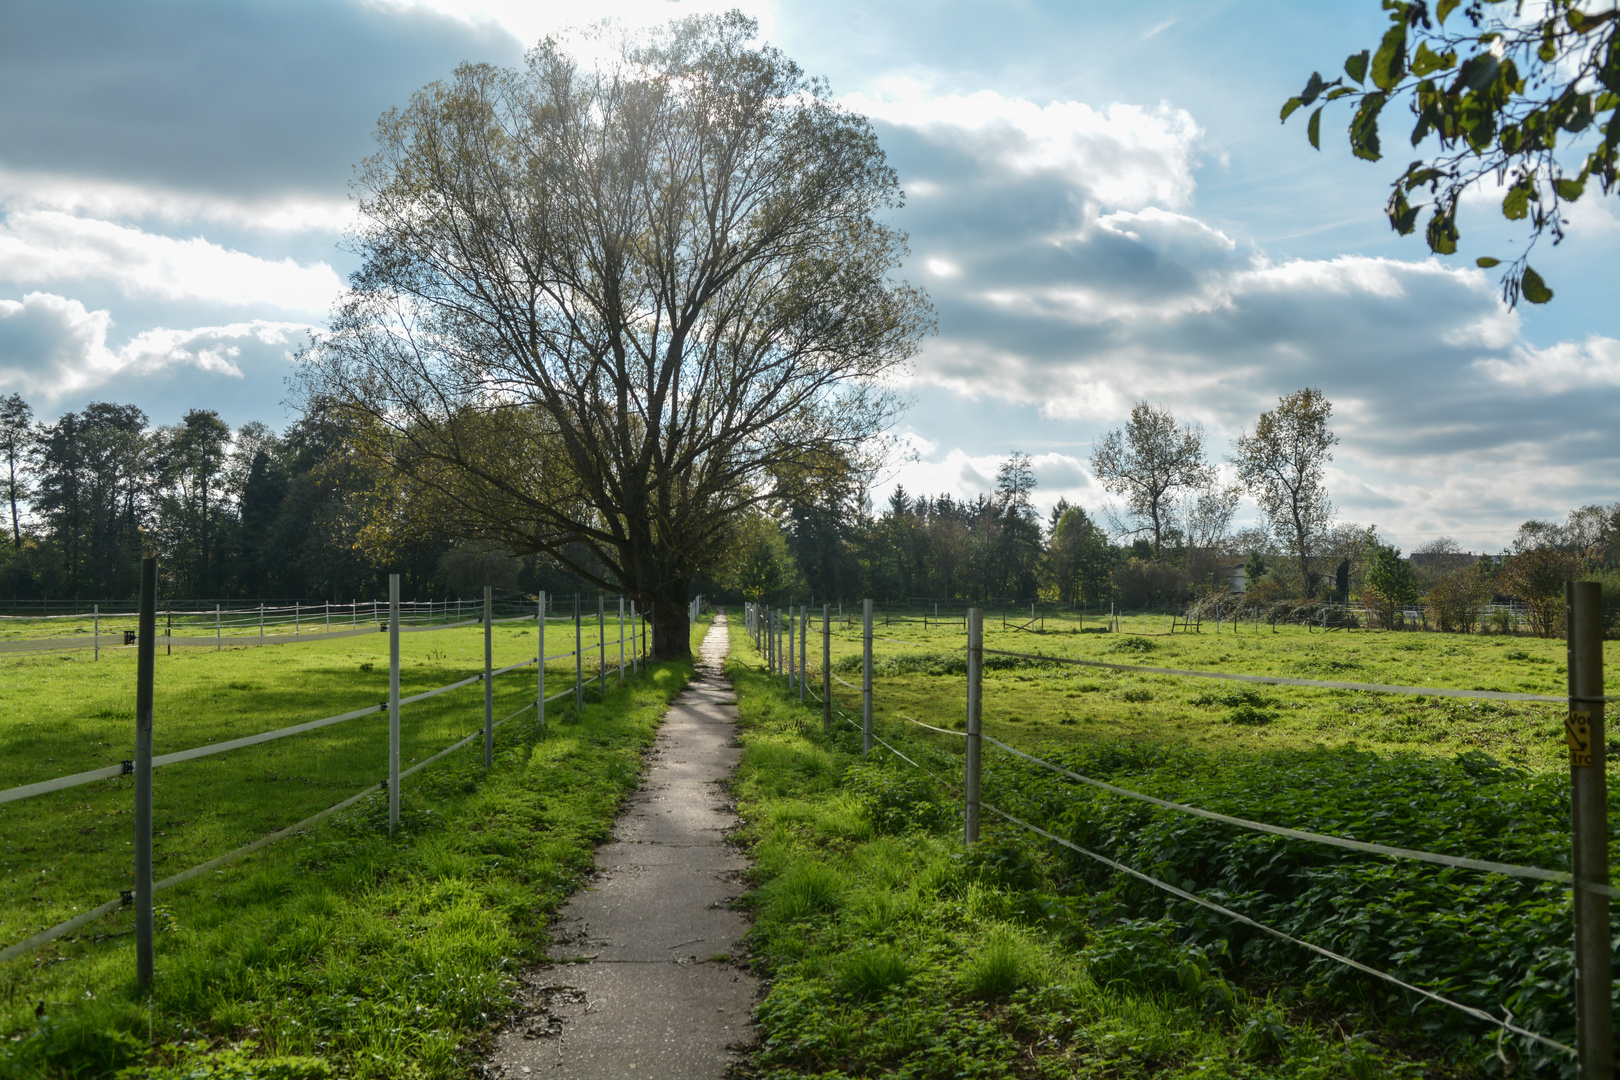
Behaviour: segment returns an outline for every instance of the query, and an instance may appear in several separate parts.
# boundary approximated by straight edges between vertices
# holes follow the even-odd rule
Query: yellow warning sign
[[[1591,729],[1591,712],[1586,710],[1570,710],[1566,720],[1566,742],[1570,751],[1570,765],[1575,766],[1589,766],[1593,764]]]

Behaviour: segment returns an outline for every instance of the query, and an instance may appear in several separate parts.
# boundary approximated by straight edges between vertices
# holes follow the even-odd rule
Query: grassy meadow
[[[817,704],[803,708],[763,668],[745,633],[732,631],[746,750],[736,789],[757,863],[755,958],[774,978],[758,1016],[766,1036],[752,1064],[756,1077],[1320,1077],[1568,1075],[1563,1054],[1492,1029],[1155,890],[986,815],[983,844],[962,849],[960,797],[881,749],[862,762],[858,731],[846,722],[824,735]],[[986,658],[985,731],[1016,747],[1127,788],[1277,824],[1450,853],[1568,869],[1567,777],[1560,706],[1251,685]],[[1261,921],[1566,1042],[1571,1041],[1568,890],[1514,879],[1355,855],[1202,821],[1073,785],[986,745],[984,791],[987,803]],[[987,618],[986,648],[1131,664],[1348,681],[1557,694],[1564,688],[1563,643],[1528,638],[1241,627],[1170,636],[1163,618],[1127,618],[1120,634],[1047,619],[1045,634],[1016,631]],[[906,725],[900,715],[960,729],[964,703],[961,621],[938,628],[878,619],[874,682],[877,732],[947,780],[961,777],[961,740]],[[837,627],[833,637],[834,672],[859,683],[859,626]],[[835,697],[858,717],[859,693],[834,685]],[[1611,782],[1611,821],[1620,818],[1620,794]]]
[[[509,1002],[515,968],[539,955],[549,914],[573,886],[639,775],[642,752],[689,667],[657,664],[640,680],[618,687],[615,640],[606,696],[590,691],[582,715],[566,700],[548,705],[548,731],[537,733],[532,709],[497,731],[495,769],[484,771],[478,741],[403,782],[402,836],[387,839],[385,794],[376,794],[309,831],[158,896],[157,981],[148,1003],[133,994],[132,916],[123,911],[0,967],[0,1042],[0,1077],[110,1076],[116,1067],[155,1062],[179,1076],[444,1077],[465,1075],[482,1037]],[[375,783],[386,775],[387,721],[385,713],[156,771],[154,781],[155,876],[160,879],[279,829]],[[156,657],[154,751],[160,754],[294,724],[387,700],[388,637],[379,634],[264,649],[189,650]],[[18,941],[130,887],[131,780],[126,776],[0,806],[0,945]],[[133,752],[133,652],[0,655],[0,788],[115,763]],[[483,631],[476,627],[402,636],[402,695],[432,689],[482,670]],[[403,768],[481,728],[484,692],[478,683],[402,709]],[[494,656],[498,667],[534,656],[535,629],[518,623],[495,627]],[[496,679],[497,720],[534,700],[532,665]],[[573,685],[573,659],[548,664],[548,694]],[[573,632],[549,625],[548,653],[571,650]],[[233,1059],[267,1071],[231,1071]]]

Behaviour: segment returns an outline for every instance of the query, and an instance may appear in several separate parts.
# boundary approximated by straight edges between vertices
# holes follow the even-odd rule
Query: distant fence
[[[627,666],[633,678],[653,652],[652,621],[642,618],[635,604],[618,597],[617,611],[610,613],[602,595],[596,602],[597,643],[586,645],[589,607],[575,594],[570,614],[555,615],[556,599],[540,593],[530,614],[497,618],[490,590],[481,604],[462,607],[414,605],[398,600],[398,575],[393,575],[389,602],[358,605],[347,612],[357,622],[364,611],[368,625],[360,633],[377,633],[376,619],[390,638],[389,698],[378,704],[245,737],[155,756],[151,752],[151,659],[160,643],[155,602],[139,613],[135,756],[115,764],[0,790],[0,805],[128,775],[135,777],[135,888],[32,936],[0,948],[0,962],[10,961],[128,905],[135,909],[139,981],[144,985],[151,980],[153,893],[169,889],[304,830],[379,791],[388,792],[390,836],[399,826],[401,781],[483,736],[484,766],[493,764],[493,731],[534,709],[538,729],[545,731],[547,704],[572,696],[577,710],[583,707],[586,683],[597,680],[605,693],[611,669],[622,685]],[[153,881],[151,871],[152,832],[151,777],[155,768],[247,748],[385,712],[389,718],[387,778],[294,824],[162,880]],[[400,696],[400,633],[484,626],[484,670],[450,684],[407,696]],[[483,726],[411,767],[400,769],[400,709],[477,683],[485,685]],[[495,669],[491,634],[494,624],[532,622],[537,629],[536,657]],[[493,716],[493,680],[533,665],[537,667],[534,699],[500,720]],[[545,662],[571,658],[576,659],[573,684],[547,696]],[[546,655],[547,625],[572,623],[573,649]],[[595,679],[586,679],[584,657],[597,652]],[[616,639],[607,632],[610,618],[616,625]],[[299,640],[309,641],[324,634],[303,634]],[[142,574],[155,584],[155,568]],[[331,614],[316,605],[318,616]],[[414,616],[418,625],[403,625]]]
[[[987,811],[1016,826],[1188,902],[1479,1020],[1577,1059],[1583,1080],[1613,1077],[1613,1039],[1610,900],[1620,893],[1609,884],[1604,705],[1620,696],[1604,696],[1602,650],[1604,612],[1601,588],[1594,583],[1572,583],[1570,590],[1569,694],[1565,696],[1358,683],[1153,667],[984,648],[982,610],[965,610],[966,693],[965,730],[941,727],[898,713],[904,722],[963,742],[958,779],[941,776],[876,733],[874,726],[874,641],[927,648],[923,643],[875,635],[875,606],[869,599],[862,604],[862,680],[859,687],[832,674],[831,627],[840,620],[830,604],[815,613],[806,605],[784,610],[751,604],[745,608],[745,629],[768,670],[796,691],[800,702],[820,701],[825,731],[839,719],[862,731],[863,756],[879,745],[961,797],[966,843],[979,841],[981,811]],[[1571,763],[1573,873],[1434,853],[1287,828],[1177,803],[1087,777],[1027,753],[982,732],[982,671],[987,653],[1039,664],[1072,665],[1178,677],[1380,693],[1567,705],[1566,737]],[[1450,998],[1290,934],[1086,848],[980,800],[983,745],[987,745],[1073,781],[1165,809],[1272,835],[1370,854],[1547,882],[1575,889],[1575,943],[1578,1046],[1572,1046]],[[859,717],[836,699],[835,685],[860,696]],[[812,667],[808,644],[820,615],[820,664]],[[814,671],[819,676],[820,692],[810,689]],[[942,614],[932,621],[937,629],[946,625]]]

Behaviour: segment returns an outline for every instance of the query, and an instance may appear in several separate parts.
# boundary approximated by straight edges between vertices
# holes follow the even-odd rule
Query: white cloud
[[[26,286],[90,282],[108,283],[129,296],[176,300],[202,300],[234,305],[267,306],[311,314],[324,313],[344,286],[336,272],[325,261],[306,266],[289,259],[274,261],[229,249],[201,238],[177,239],[127,226],[51,210],[11,212],[0,225],[0,280]]]
[[[15,171],[0,166],[0,210],[11,213],[42,210],[107,221],[147,220],[179,225],[212,224],[271,234],[341,233],[354,222],[354,207],[347,199],[329,199],[291,194],[271,199],[239,200],[206,193],[182,192],[156,186],[127,184],[91,176]]]
[[[114,349],[107,341],[113,322],[109,311],[87,309],[80,301],[45,292],[30,292],[19,301],[0,299],[0,388],[54,401],[68,395],[94,390],[120,374],[151,374],[177,367],[190,367],[217,375],[242,379],[240,363],[245,349],[289,358],[305,333],[318,328],[301,323],[260,320],[184,330],[160,329],[146,330]]]
[[[528,47],[545,37],[610,19],[631,27],[660,26],[675,18],[699,14],[720,14],[739,9],[760,21],[762,36],[771,37],[775,27],[775,5],[765,0],[683,0],[677,5],[665,0],[596,0],[587,7],[522,0],[368,0],[375,7],[394,11],[425,10],[458,18],[473,26],[495,23]]]
[[[849,109],[887,123],[909,128],[995,168],[1028,173],[1056,173],[1078,190],[1094,196],[1105,207],[1130,210],[1154,206],[1180,207],[1190,201],[1195,185],[1193,174],[1195,150],[1204,133],[1187,111],[1162,105],[1153,108],[1117,103],[1100,110],[1079,101],[1061,101],[1042,106],[988,90],[931,97],[915,84],[896,80],[878,98],[855,92],[840,99]],[[918,179],[935,185],[945,182],[943,177],[924,174]],[[915,190],[916,183],[908,176],[907,185]]]
[[[1512,388],[1542,395],[1562,393],[1579,388],[1620,387],[1620,340],[1592,334],[1584,343],[1562,342],[1545,349],[1515,348],[1510,359],[1490,358],[1476,361],[1475,366],[1491,380]]]

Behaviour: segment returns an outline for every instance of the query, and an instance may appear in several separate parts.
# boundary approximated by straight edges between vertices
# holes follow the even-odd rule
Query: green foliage
[[[1565,222],[1560,203],[1579,201],[1594,178],[1605,195],[1615,190],[1620,168],[1620,41],[1615,34],[1620,21],[1612,11],[1589,13],[1573,0],[1552,0],[1528,19],[1500,4],[1474,4],[1468,8],[1469,26],[1444,25],[1460,0],[1439,0],[1432,20],[1424,0],[1385,0],[1390,22],[1375,51],[1365,49],[1346,58],[1345,71],[1353,86],[1312,73],[1301,93],[1283,104],[1281,119],[1323,97],[1327,103],[1346,97],[1355,107],[1349,126],[1349,144],[1357,157],[1380,160],[1379,116],[1391,100],[1404,99],[1416,121],[1409,140],[1415,148],[1434,136],[1439,147],[1412,163],[1394,180],[1386,210],[1392,229],[1403,235],[1411,233],[1422,210],[1430,211],[1426,240],[1436,254],[1454,254],[1459,236],[1455,218],[1464,190],[1493,178],[1508,187],[1501,207],[1504,218],[1530,224],[1530,242],[1502,276],[1504,300],[1546,304],[1554,293],[1527,261],[1530,249],[1545,232],[1560,242]],[[1595,128],[1602,138],[1587,136],[1578,171],[1568,173],[1558,151],[1561,131],[1568,146]],[[1320,107],[1311,116],[1306,136],[1320,150]],[[1408,198],[1425,187],[1432,199],[1414,206]],[[1488,256],[1475,260],[1480,267],[1495,267],[1501,260]]]

